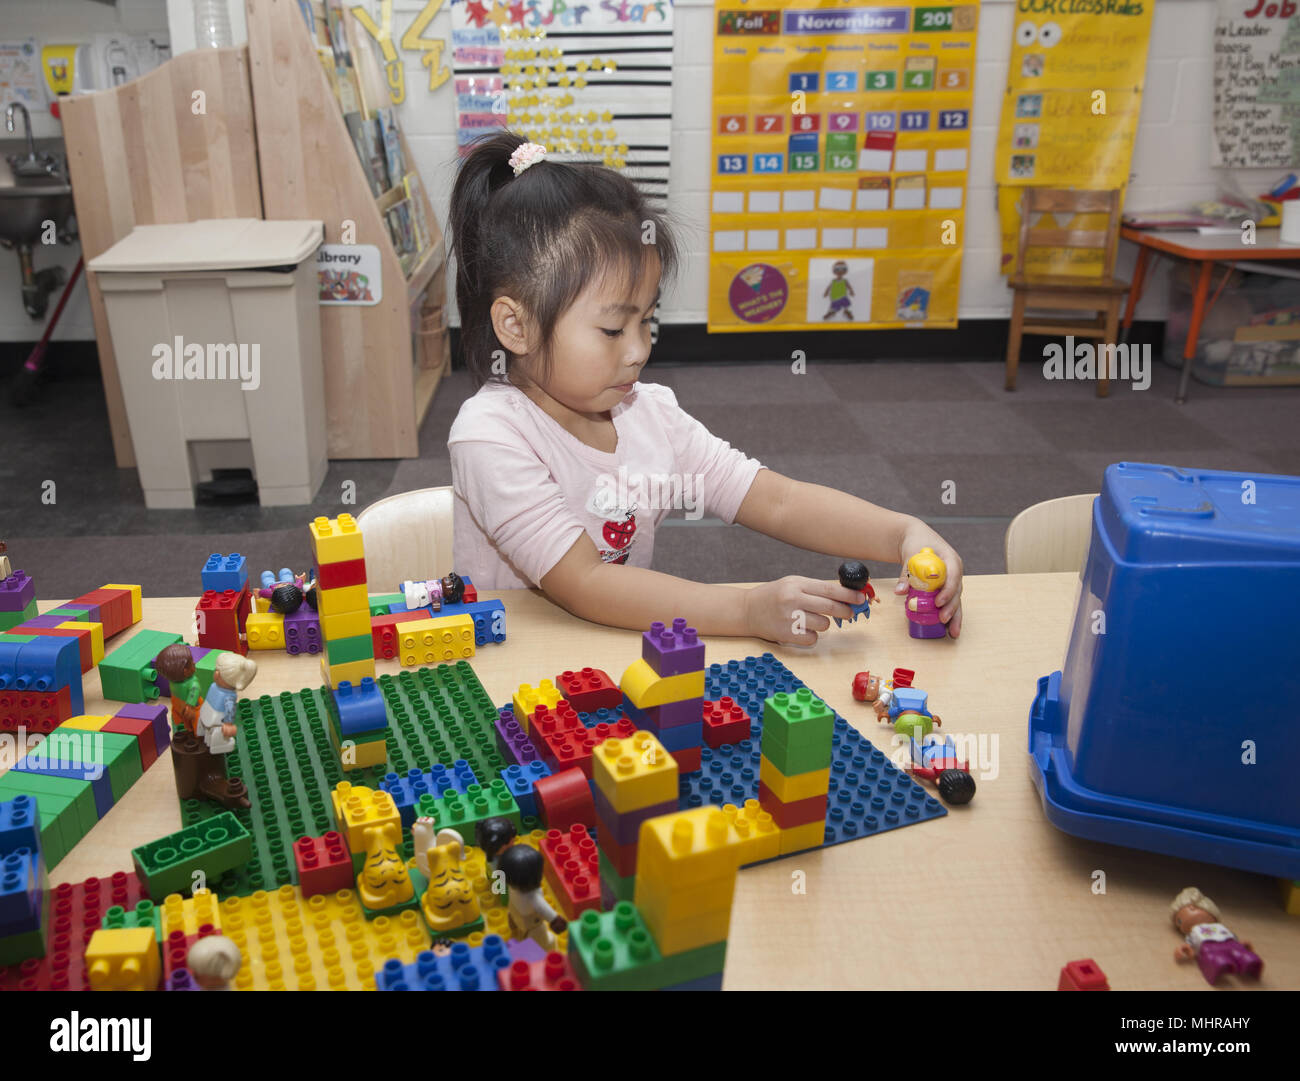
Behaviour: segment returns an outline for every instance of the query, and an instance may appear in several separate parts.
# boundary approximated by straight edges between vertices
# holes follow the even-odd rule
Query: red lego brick
[[[701,768],[702,748],[698,747],[675,750],[671,752],[671,756],[677,762],[679,774],[694,772]]]
[[[594,803],[589,782],[581,769],[573,768],[540,779],[533,785],[539,814],[548,829],[568,830],[572,826],[579,823],[588,826],[595,826],[596,819]]]
[[[461,603],[465,604],[476,603],[478,600],[477,589],[471,584],[465,584]]]
[[[356,885],[351,856],[339,832],[331,831],[320,837],[301,837],[295,842],[293,852],[303,898],[319,894],[326,894],[352,888]]]
[[[733,745],[751,737],[751,719],[744,709],[728,697],[723,697],[715,703],[707,700],[703,702],[703,743],[711,748],[715,748],[725,745]]]
[[[566,671],[555,678],[555,685],[562,695],[578,712],[591,713],[603,708],[618,709],[622,704],[622,691],[603,670],[585,667],[577,671]]]
[[[317,568],[317,588],[323,590],[327,590],[367,584],[365,561],[363,557],[357,559],[324,564]]]
[[[912,687],[915,674],[914,670],[902,668],[895,668],[892,675],[892,681],[895,687]]]
[[[771,814],[778,826],[783,829],[790,829],[816,821],[824,821],[827,813],[828,799],[827,794],[801,800],[786,802],[780,801],[760,778],[758,793],[759,802],[763,810]]]
[[[119,872],[108,878],[92,878],[76,885],[65,883],[54,888],[51,893],[45,957],[30,959],[0,970],[0,990],[30,991],[43,990],[90,990],[85,974],[84,955],[85,948],[94,932],[101,927],[104,914],[115,905],[131,911],[146,895],[134,872]]]
[[[570,965],[567,955],[557,952],[551,952],[543,959],[531,962],[519,960],[506,967],[497,970],[498,989],[502,991],[579,991],[583,990],[578,976]]]
[[[1110,991],[1106,975],[1092,959],[1068,962],[1061,970],[1057,991]]]
[[[66,686],[56,691],[10,690],[0,692],[0,731],[15,731],[20,727],[27,729],[29,733],[48,733],[72,716],[71,697],[71,688]]]
[[[247,653],[246,641],[241,636],[241,617],[246,620],[249,603],[249,594],[246,587],[240,591],[227,590],[219,593],[215,591],[205,591],[196,606],[199,622],[198,644],[205,647]]]
[[[157,759],[158,751],[153,723],[149,719],[113,716],[100,731],[131,735],[137,739],[143,769],[147,770]]]
[[[430,614],[429,608],[420,610],[389,614],[371,617],[373,647],[376,658],[392,659],[398,656],[397,627],[402,624],[429,618]]]
[[[576,920],[580,914],[588,909],[601,910],[598,848],[584,825],[576,824],[567,833],[553,828],[543,837],[540,848],[545,860],[544,874],[554,893],[566,920]]]
[[[126,615],[127,621],[126,626],[130,625],[130,595],[127,591],[99,588],[69,602],[68,607],[87,607],[94,606],[99,608],[99,621],[104,628],[103,632],[106,640],[126,627],[120,624],[120,607],[117,603],[117,594],[123,594],[127,601]]]
[[[599,849],[620,877],[632,877],[636,872],[638,846],[637,842],[621,844],[614,839],[611,830],[597,829]]]

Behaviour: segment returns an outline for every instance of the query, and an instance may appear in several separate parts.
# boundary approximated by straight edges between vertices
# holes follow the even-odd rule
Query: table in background
[[[1138,245],[1138,255],[1122,324],[1126,336],[1132,322],[1134,312],[1144,290],[1152,251],[1157,259],[1163,254],[1201,263],[1193,298],[1192,318],[1189,325],[1176,401],[1182,405],[1185,401],[1200,330],[1206,310],[1213,266],[1217,263],[1233,264],[1247,258],[1251,261],[1300,260],[1300,246],[1281,244],[1279,228],[1258,229],[1255,245],[1243,245],[1240,234],[1203,235],[1193,231],[1156,231],[1123,227],[1120,236]],[[1210,307],[1233,270],[1230,265]]]
[[[1196,884],[1221,905],[1227,925],[1254,945],[1266,964],[1261,987],[1300,989],[1300,927],[1283,912],[1275,879],[1072,838],[1048,824],[1029,774],[1026,719],[1038,679],[1061,665],[1078,587],[1074,573],[967,577],[963,635],[957,640],[913,641],[889,582],[876,583],[883,601],[868,620],[828,631],[812,649],[774,647],[752,639],[707,638],[708,663],[771,651],[843,716],[887,750],[892,732],[849,693],[854,672],[911,667],[947,732],[983,734],[989,750],[996,748],[996,776],[982,777],[972,762],[979,789],[974,801],[942,818],[741,871],[734,901],[725,977],[726,988],[863,988],[1054,989],[1061,965],[1090,956],[1103,968],[1113,989],[1206,989],[1196,964],[1176,965],[1172,954],[1180,941],[1168,917],[1168,904],[1182,887]],[[640,653],[639,634],[580,622],[528,590],[500,593],[508,611],[508,642],[479,649],[472,666],[494,701],[505,703],[517,686],[586,665],[605,669],[616,680]],[[131,868],[130,849],[180,828],[179,812],[168,751],[51,874],[51,885]],[[249,693],[272,694],[319,685],[319,657],[258,651],[259,674]],[[145,599],[142,627],[185,633],[192,623],[193,598]],[[86,676],[86,713],[110,712],[93,671]],[[396,661],[379,661],[378,674],[400,672]],[[1102,871],[1106,892],[1093,892]],[[807,892],[795,892],[797,872]]]

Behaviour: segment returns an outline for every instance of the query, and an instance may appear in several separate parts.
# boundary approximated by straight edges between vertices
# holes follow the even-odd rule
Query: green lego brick
[[[46,806],[59,817],[64,840],[69,850],[99,822],[91,783],[87,780],[23,773],[17,785],[37,799],[38,807]],[[46,866],[51,869],[55,864],[46,856]],[[11,773],[0,779],[0,783],[15,775]]]
[[[15,632],[5,634],[5,641],[10,644],[23,643],[32,641],[39,636],[20,633]]]
[[[192,889],[194,872],[202,870],[209,886],[225,872],[241,866],[252,857],[252,836],[231,812],[227,811],[133,850],[132,857],[141,882],[156,904],[171,893],[186,893]]]
[[[803,773],[826,769],[831,764],[833,749],[829,742],[824,748],[811,747],[791,749],[774,740],[769,740],[764,732],[761,744],[761,752],[780,773],[788,777]]]
[[[148,927],[154,931],[156,941],[161,942],[161,908],[148,899],[141,899],[133,909],[127,910],[120,906],[113,906],[106,911],[100,926],[105,929],[137,928]]]
[[[366,634],[330,640],[324,644],[328,664],[343,664],[358,660],[374,659],[374,646],[372,634]]]
[[[14,935],[0,937],[0,967],[12,965],[31,958],[42,958],[45,954],[44,928],[33,930]]]
[[[4,633],[28,620],[36,617],[39,613],[35,599],[33,599],[21,612],[0,612],[0,633]],[[35,636],[23,636],[28,639]]]
[[[388,710],[387,764],[344,773],[330,740],[330,691],[321,688],[239,701],[237,748],[227,757],[229,775],[244,780],[253,807],[234,812],[253,837],[252,859],[208,884],[224,897],[274,889],[297,881],[291,845],[299,835],[318,836],[334,828],[330,792],[342,780],[378,789],[385,773],[429,768],[437,762],[449,767],[458,759],[466,759],[478,777],[495,777],[505,763],[495,746],[494,729],[498,710],[466,661],[381,676],[377,680]],[[181,822],[187,826],[214,816],[222,808],[205,800],[181,801]],[[411,857],[411,841],[405,836],[401,850],[404,859]]]
[[[722,971],[725,963],[726,941],[667,957],[661,954],[635,905],[620,901],[610,912],[585,911],[569,928],[569,957],[586,990],[653,990],[696,979]]]
[[[621,876],[602,851],[598,853],[599,865],[599,873],[602,890],[610,892],[617,901],[634,901],[636,876]]]
[[[834,728],[834,713],[805,686],[792,694],[778,693],[765,700],[762,720],[764,744],[770,739],[789,749],[830,747]]]
[[[517,832],[522,832],[521,812],[505,781],[499,777],[485,785],[470,785],[463,794],[451,792],[437,799],[425,793],[417,802],[416,815],[433,817],[435,830],[452,827],[466,837],[473,837],[476,822],[493,817],[506,817],[513,823]]]
[[[82,823],[82,810],[78,805],[78,795],[65,789],[58,791],[42,781],[61,781],[65,779],[10,771],[0,778],[0,801],[8,801],[19,795],[29,795],[36,801],[42,854],[47,870],[55,867],[88,830]],[[93,795],[87,782],[71,781],[72,785],[85,784],[92,815],[94,810]]]
[[[390,614],[390,605],[396,603],[405,607],[406,601],[404,593],[390,593],[388,594],[376,594],[368,596],[368,603],[371,616]]]
[[[145,678],[145,671],[153,672],[152,661],[164,647],[182,641],[182,635],[145,629],[137,632],[133,637],[106,655],[98,666],[103,697],[111,700],[138,703],[157,699],[159,692],[153,681],[157,673]]]
[[[206,697],[212,683],[215,673],[215,663],[220,654],[225,651],[216,649],[212,649],[195,663],[195,674],[193,678],[197,681],[200,697]]]
[[[62,616],[64,620],[83,622],[99,622],[92,618],[92,610],[88,608],[64,605],[47,611],[44,615],[57,615]]]
[[[103,764],[108,773],[115,803],[142,777],[143,771],[138,739],[133,735],[101,732],[94,734],[102,738]]]

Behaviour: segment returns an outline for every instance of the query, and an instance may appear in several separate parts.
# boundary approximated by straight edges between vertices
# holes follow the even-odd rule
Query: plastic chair
[[[1023,510],[1010,523],[1005,536],[1005,553],[1007,574],[1068,571],[1081,571],[1087,554],[1090,539],[1092,507],[1097,495],[1093,493],[1063,497],[1041,502]]]
[[[407,580],[428,580],[444,576],[453,569],[453,516],[454,496],[452,487],[444,486],[410,491],[387,497],[367,507],[357,515],[357,522],[363,533],[368,585],[372,592],[396,591],[400,582]]]

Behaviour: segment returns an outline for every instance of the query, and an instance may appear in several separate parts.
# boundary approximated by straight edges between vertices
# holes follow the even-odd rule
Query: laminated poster
[[[1300,161],[1300,19],[1296,0],[1220,0],[1214,40],[1214,129],[1212,165],[1232,167],[1288,167]]]
[[[711,331],[856,327],[954,326],[957,321],[979,4],[940,5],[915,0],[877,7],[824,0],[792,0],[753,7],[740,0],[716,0],[711,172],[711,242],[708,326]]]

